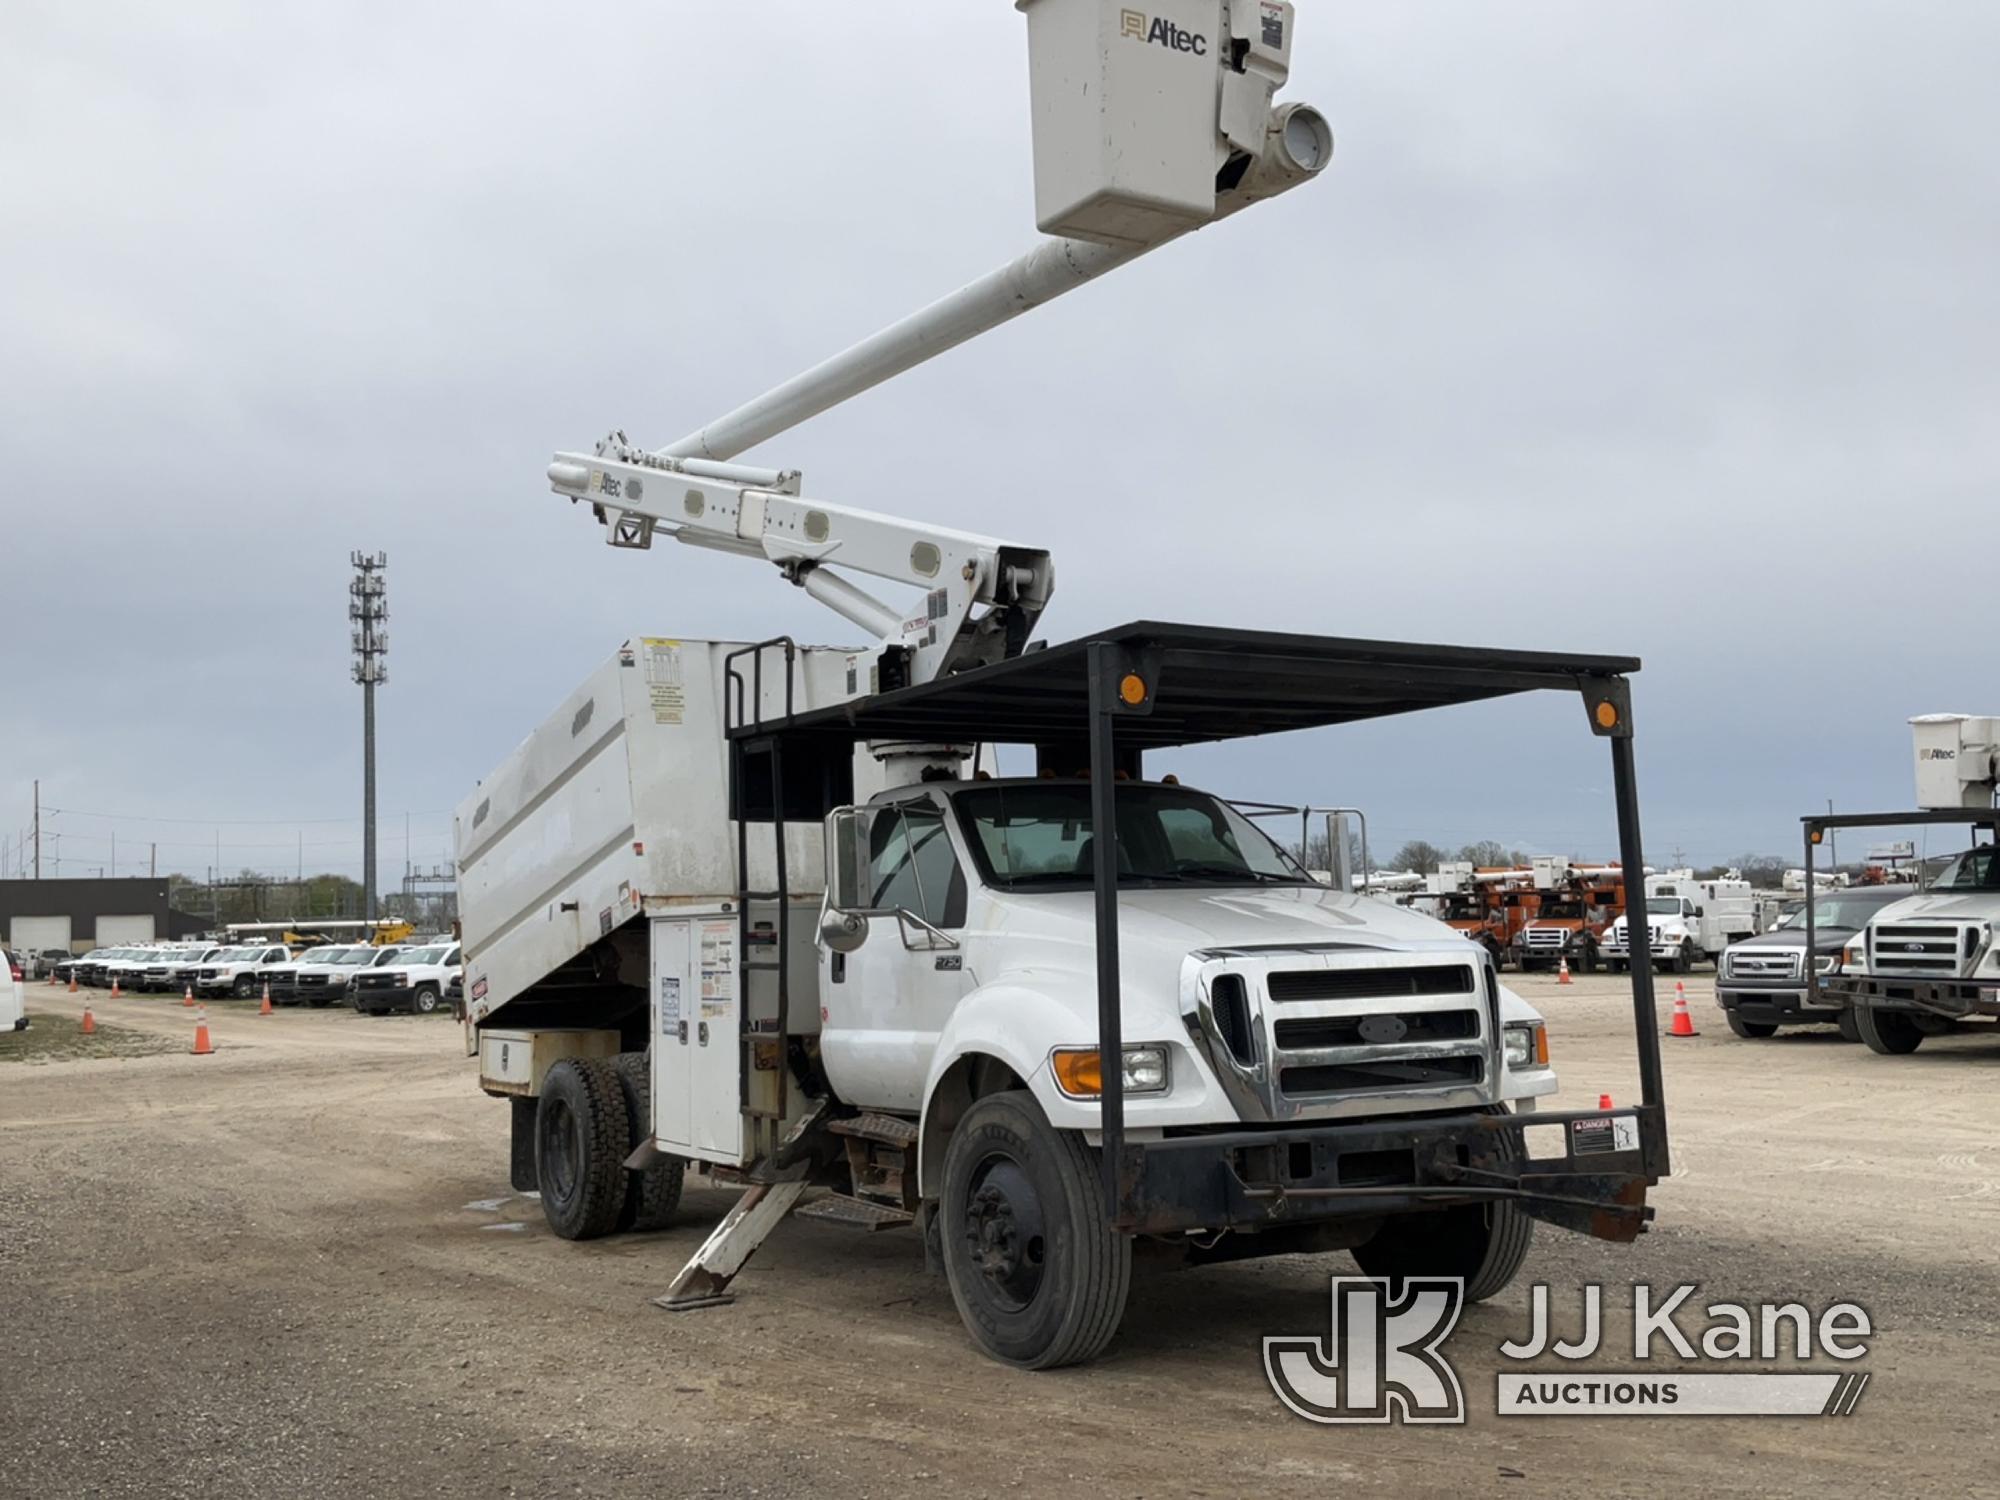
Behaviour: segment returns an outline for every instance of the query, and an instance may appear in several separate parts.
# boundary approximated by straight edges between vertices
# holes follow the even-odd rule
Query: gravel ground
[[[192,1022],[175,1000],[30,995],[37,1019],[81,1010],[173,1046],[160,1056],[79,1058],[0,1072],[0,1494],[11,1496],[629,1495],[1000,1495],[1088,1485],[1101,1495],[1457,1494],[1516,1486],[1521,1495],[1996,1493],[1985,1397],[2000,1384],[1991,1331],[2000,1324],[2000,1154],[1989,1142],[2000,1033],[1965,1033],[1891,1060],[1810,1031],[1755,1044],[1729,1037],[1700,976],[1688,985],[1703,1035],[1666,1044],[1675,1158],[1654,1231],[1630,1248],[1544,1231],[1517,1286],[1464,1318],[1449,1347],[1472,1409],[1465,1428],[1316,1428],[1282,1412],[1260,1373],[1260,1335],[1324,1331],[1328,1274],[1352,1274],[1344,1255],[1185,1271],[1143,1266],[1121,1339],[1095,1367],[1025,1376],[979,1358],[909,1235],[862,1236],[802,1221],[785,1226],[741,1277],[735,1306],[672,1316],[648,1305],[732,1199],[725,1191],[691,1187],[684,1223],[661,1234],[574,1245],[557,1240],[506,1182],[505,1107],[478,1094],[455,1027],[437,1019],[212,1008],[216,1055],[189,1056]],[[1500,1419],[1492,1412],[1498,1343],[1526,1331],[1529,1282],[1547,1282],[1573,1325],[1577,1285],[1700,1282],[1700,1298],[1858,1300],[1874,1314],[1873,1383],[1846,1420]],[[1612,979],[1522,981],[1549,1016],[1567,1100],[1636,1097],[1629,1033]],[[1614,1329],[1627,1294],[1606,1293]]]

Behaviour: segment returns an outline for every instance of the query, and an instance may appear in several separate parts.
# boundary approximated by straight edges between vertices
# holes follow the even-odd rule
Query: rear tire
[[[1872,1052],[1882,1055],[1904,1055],[1914,1052],[1922,1043],[1925,1033],[1915,1018],[1905,1013],[1858,1006],[1854,1011],[1860,1036]]]
[[[1098,1153],[1085,1147],[1078,1132],[1055,1130],[1026,1091],[1014,1090],[980,1097],[961,1118],[946,1147],[940,1208],[943,1258],[954,1301],[973,1342],[995,1360],[1024,1369],[1045,1369],[1089,1361],[1109,1346],[1122,1319],[1130,1286],[1131,1240],[1113,1228],[1106,1213]]]
[[[631,1151],[630,1129],[621,1086],[611,1065],[600,1060],[571,1058],[556,1063],[547,1073],[535,1121],[536,1172],[545,1219],[560,1237],[577,1240],[599,1237],[614,1230],[625,1200],[624,1160]]]
[[[1464,1205],[1438,1212],[1406,1214],[1391,1219],[1368,1241],[1350,1252],[1363,1274],[1387,1280],[1392,1300],[1401,1296],[1405,1277],[1463,1277],[1467,1302],[1486,1301],[1506,1288],[1518,1274],[1532,1241],[1533,1220],[1512,1200]]]
[[[1775,1024],[1751,1022],[1743,1019],[1734,1010],[1725,1011],[1725,1018],[1730,1030],[1739,1038],[1748,1039],[1764,1039],[1774,1036],[1779,1028]]]
[[[683,1190],[686,1161],[673,1157],[638,1170],[626,1170],[626,1191],[617,1226],[620,1231],[648,1232],[665,1228],[673,1222]],[[632,1144],[636,1147],[651,1137],[648,1053],[620,1053],[613,1064],[622,1089]]]

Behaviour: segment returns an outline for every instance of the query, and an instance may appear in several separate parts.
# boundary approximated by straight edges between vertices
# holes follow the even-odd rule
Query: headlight
[[[1816,956],[1814,963],[1815,972],[1822,975],[1838,972],[1841,968],[1844,955],[1838,954]]]
[[[1545,1026],[1537,1022],[1510,1024],[1503,1029],[1503,1054],[1506,1067],[1513,1068],[1546,1067],[1549,1063],[1549,1052]]]
[[[1125,1047],[1122,1052],[1122,1082],[1125,1095],[1166,1093],[1170,1086],[1169,1050],[1164,1045],[1140,1044]],[[1101,1056],[1098,1048],[1084,1049],[1057,1049],[1051,1056],[1052,1070],[1059,1089],[1067,1097],[1080,1099],[1097,1098],[1102,1092]]]
[[[1849,974],[1865,972],[1865,943],[1864,938],[1858,937],[1849,941],[1843,950],[1840,960],[1842,969]]]

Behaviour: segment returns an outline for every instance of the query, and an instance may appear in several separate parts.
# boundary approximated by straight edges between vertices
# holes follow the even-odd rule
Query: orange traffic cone
[[[205,1007],[200,1007],[197,1012],[195,1033],[192,1050],[193,1055],[209,1055],[215,1050],[210,1037],[206,1016]]]
[[[79,985],[73,968],[68,987],[68,993],[74,994],[79,992]]]
[[[81,1031],[83,1035],[93,1035],[97,1029],[93,1014],[87,1004],[82,1012]]]
[[[1677,1037],[1694,1037],[1700,1035],[1694,1026],[1686,997],[1684,983],[1677,981],[1674,1007],[1669,1031],[1670,1035]]]
[[[1571,985],[1573,981],[1567,961],[1566,955],[1559,960],[1558,985]]]
[[[191,983],[184,985],[184,995],[183,1004],[184,1008],[189,1008],[194,1007],[196,1003],[192,991]]]
[[[268,982],[264,986],[262,1000],[258,1014],[267,1016],[273,1014],[274,1010]]]
[[[111,998],[121,998],[122,994],[119,983],[118,976],[114,974],[109,994]]]

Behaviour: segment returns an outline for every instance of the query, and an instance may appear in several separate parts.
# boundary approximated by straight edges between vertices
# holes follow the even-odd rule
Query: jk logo
[[[1130,9],[1121,9],[1121,36],[1131,38],[1145,39],[1147,30],[1147,19],[1143,12]]]
[[[1463,1278],[1407,1278],[1400,1298],[1391,1301],[1386,1281],[1361,1277],[1332,1278],[1331,1324],[1327,1337],[1266,1337],[1263,1344],[1266,1375],[1279,1400],[1299,1417],[1321,1424],[1376,1423],[1465,1423],[1465,1404],[1459,1378],[1437,1348],[1455,1327],[1464,1303]]]

